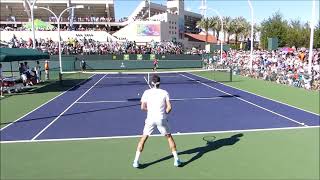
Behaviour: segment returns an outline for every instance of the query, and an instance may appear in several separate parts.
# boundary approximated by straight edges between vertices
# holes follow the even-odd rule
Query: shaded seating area
[[[49,59],[50,58],[48,54],[42,52],[35,49],[10,48],[0,48],[0,62],[1,64],[6,63],[10,63],[10,68],[9,70],[7,65],[7,67],[2,69],[3,72],[5,72],[2,79],[2,83],[3,91],[9,93],[13,91],[17,92],[31,85],[37,84],[39,81],[37,80],[39,75],[39,71],[38,73],[35,68],[29,68],[29,67],[27,63],[19,63],[22,64],[19,68],[19,74],[15,73],[17,72],[16,68],[14,71],[12,64],[14,62],[33,61],[45,59]]]

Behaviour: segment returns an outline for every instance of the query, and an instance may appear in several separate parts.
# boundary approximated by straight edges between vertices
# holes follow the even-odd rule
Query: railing
[[[143,8],[147,6],[147,5],[146,1],[143,0],[130,16],[129,15],[128,21],[131,21],[135,19],[135,18],[140,12]]]

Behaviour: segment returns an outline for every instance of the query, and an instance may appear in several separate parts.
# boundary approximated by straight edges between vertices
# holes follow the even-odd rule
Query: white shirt
[[[167,115],[165,111],[166,109],[166,100],[169,100],[169,96],[168,92],[162,89],[156,88],[152,88],[147,90],[146,90],[142,96],[141,101],[142,103],[146,103],[148,112],[147,113],[147,117],[146,121],[156,121],[166,119]]]

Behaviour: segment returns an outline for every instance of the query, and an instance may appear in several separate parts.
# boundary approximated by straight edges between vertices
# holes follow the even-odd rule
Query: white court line
[[[35,136],[31,139],[32,141],[36,139],[38,137],[47,129],[56,121],[67,111],[79,100],[85,95],[100,82],[106,75],[105,75],[101,78],[91,87],[83,94],[77,99],[68,107],[61,113],[60,113],[58,117],[57,117],[43,129]]]
[[[164,78],[179,78],[181,76],[177,75],[175,75],[169,76],[171,75],[163,76],[160,74],[159,77]]]
[[[144,79],[147,83],[150,89],[151,88],[152,88],[147,79],[146,78],[145,76]]]
[[[57,142],[72,141],[76,141],[95,140],[100,140],[115,139],[138,138],[142,136],[143,135],[131,135],[129,136],[117,136],[99,137],[79,138],[74,138],[54,139],[49,139],[31,140],[27,140],[7,141],[0,141],[0,144],[4,144],[23,143],[32,143],[51,142]],[[320,126],[310,126],[306,127],[293,127],[277,128],[257,129],[236,130],[216,131],[201,132],[183,133],[174,133],[171,135],[178,136],[193,135],[212,134],[232,133],[251,132],[258,132],[273,131],[288,130],[307,129],[316,128],[320,128]],[[154,135],[150,135],[154,137],[162,136],[164,136],[160,134],[156,134]]]
[[[196,74],[192,74],[192,75],[208,80],[213,82],[218,83],[222,85],[227,86],[231,88],[235,89],[251,94],[255,95],[259,97],[263,98],[279,103],[293,108],[303,111],[319,116],[320,114],[315,113],[301,108],[295,106],[282,102],[276,100],[260,95],[244,90],[236,87],[234,87],[230,85],[224,84],[201,76]]]
[[[305,124],[288,117],[280,114],[268,109],[258,105],[246,100],[239,97],[234,97],[236,98],[247,103],[262,109],[267,111],[284,118],[289,120],[290,121],[291,121],[302,126],[306,126],[307,127],[307,125],[305,125]],[[218,91],[228,95],[233,96],[232,94],[226,92],[209,85],[199,81],[196,81],[199,83],[212,89],[214,89]],[[192,78],[182,74],[181,75],[189,79],[194,80],[196,80]]]
[[[36,108],[26,114],[19,118],[7,125],[1,128],[0,131],[4,130],[5,129],[11,125],[27,116],[40,108],[52,101],[61,96],[75,87],[79,85],[93,77],[95,75],[91,75],[88,79],[84,80],[72,87],[63,92],[49,100]]]
[[[111,101],[106,100],[108,101],[80,101],[75,103],[80,104],[89,104],[104,103],[122,103],[129,102],[129,100],[121,100],[115,101],[109,100]]]
[[[210,100],[221,99],[224,97],[203,97],[201,98],[174,98],[169,100],[172,101],[184,101],[201,100]],[[106,100],[108,101],[79,101],[75,103],[80,104],[87,104],[104,103],[120,103],[131,102],[133,101],[127,100],[121,100],[115,101],[109,100],[111,101]]]
[[[108,77],[108,79],[137,79],[140,77]]]

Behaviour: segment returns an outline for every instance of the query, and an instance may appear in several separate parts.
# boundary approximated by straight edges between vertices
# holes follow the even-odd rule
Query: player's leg
[[[176,148],[176,144],[171,134],[166,134],[167,139],[169,144],[169,146],[174,158],[174,166],[178,166],[177,167],[181,165],[181,162],[178,156]]]
[[[144,148],[144,145],[148,138],[148,135],[143,135],[140,139],[138,144],[136,152],[134,161],[133,162],[133,167],[138,168],[139,166],[139,161],[140,155]]]
[[[139,161],[140,155],[144,148],[144,145],[147,140],[149,136],[150,135],[151,135],[154,129],[155,125],[152,123],[146,123],[144,127],[143,134],[144,135],[140,138],[137,148],[135,158],[133,162],[133,167],[138,168],[139,166]]]
[[[140,139],[140,140],[137,147],[137,151],[142,152],[144,148],[144,145],[147,140],[149,136],[147,135],[143,135]]]
[[[160,124],[157,125],[157,127],[160,133],[166,137],[168,141],[170,149],[173,155],[174,159],[174,166],[180,166],[181,164],[180,160],[178,156],[176,148],[176,144],[169,130],[169,126],[167,122],[167,120],[163,120]]]

